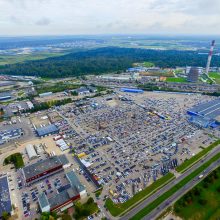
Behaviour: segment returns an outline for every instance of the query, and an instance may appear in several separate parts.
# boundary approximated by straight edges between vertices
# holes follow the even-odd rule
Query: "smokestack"
[[[215,43],[215,40],[213,40],[211,46],[209,54],[206,68],[206,72],[205,72],[208,77],[211,62],[212,57]]]

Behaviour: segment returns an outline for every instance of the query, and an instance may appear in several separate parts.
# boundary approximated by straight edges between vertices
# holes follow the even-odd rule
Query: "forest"
[[[205,67],[207,60],[207,56],[199,54],[195,51],[160,50],[136,49],[132,48],[106,47],[105,48],[101,48],[78,52],[70,53],[66,55],[35,61],[28,61],[24,63],[0,66],[0,74],[19,75],[41,76],[46,77],[61,78],[59,77],[75,76],[91,74],[101,74],[106,73],[123,71],[132,66],[133,63],[138,62],[151,62],[162,68],[169,68],[179,66],[201,66]],[[212,62],[212,66],[220,66],[220,60],[218,56],[214,56]]]

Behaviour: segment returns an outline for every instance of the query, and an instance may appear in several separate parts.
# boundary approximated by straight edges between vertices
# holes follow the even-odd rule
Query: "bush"
[[[199,199],[198,201],[201,206],[202,204],[202,206],[207,204],[207,200],[203,199]]]
[[[98,211],[98,208],[96,202],[95,204],[93,198],[90,197],[85,204],[82,205],[80,202],[75,203],[75,214],[74,212],[73,217],[77,220],[83,219],[92,214]]]
[[[22,168],[24,165],[24,163],[21,153],[17,153],[13,154],[9,156],[6,158],[5,157],[4,164],[6,165],[12,163],[13,163],[16,169]]]

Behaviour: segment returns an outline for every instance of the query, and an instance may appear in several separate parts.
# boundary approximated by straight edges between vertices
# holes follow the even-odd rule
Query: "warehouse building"
[[[47,159],[43,160],[27,166],[22,169],[24,178],[26,183],[27,184],[31,184],[35,182],[45,178],[49,176],[59,172],[63,170],[63,166],[67,163],[69,163],[69,162],[65,155],[60,156],[62,157],[57,156],[51,157]]]
[[[0,177],[0,219],[1,219],[4,212],[8,213],[10,214],[12,210],[11,200],[10,196],[8,180],[7,176],[2,176],[4,177]]]
[[[74,90],[80,95],[85,95],[90,93],[89,89],[84,87],[81,87],[81,88]]]
[[[4,101],[9,100],[12,98],[11,94],[7,92],[2,92],[4,93],[0,93],[0,101]]]
[[[37,127],[36,132],[39,137],[44,137],[49,135],[58,133],[59,132],[59,128],[55,127],[57,126],[53,124],[49,125],[44,127],[38,128]]]
[[[54,93],[50,92],[45,92],[47,93],[43,93],[39,94],[39,97],[42,97],[40,98],[50,96]]]
[[[137,93],[143,93],[144,91],[140,89],[128,88],[121,88],[121,91],[124,92]]]
[[[32,144],[28,144],[25,149],[26,149],[27,155],[28,153],[28,158],[31,160],[37,158],[38,156],[36,151],[33,145]]]
[[[207,128],[208,127],[216,127],[220,125],[220,100],[219,98],[212,101],[200,104],[187,111],[187,112],[191,117],[190,116],[190,121],[199,126]]]
[[[39,196],[38,200],[41,211],[42,212],[56,211],[57,212],[61,211],[61,212],[72,206],[77,199],[84,198],[88,195],[85,188],[81,183],[73,171],[71,171],[65,174],[69,182],[66,186],[62,187],[62,189],[55,195],[49,198],[44,194],[44,193]]]

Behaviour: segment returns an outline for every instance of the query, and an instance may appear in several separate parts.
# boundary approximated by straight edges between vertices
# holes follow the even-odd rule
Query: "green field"
[[[60,53],[44,53],[28,54],[10,55],[0,55],[0,66],[6,65],[9,64],[21,63],[32,60],[38,60],[45,59],[51,57],[55,57],[64,55],[67,53],[62,53],[58,52]]]
[[[210,74],[209,72],[209,77],[213,79],[214,79],[217,84],[220,84],[220,73],[218,72],[211,72]]]
[[[213,143],[197,154],[191,158],[182,163],[181,165],[176,168],[177,173],[178,172],[182,172],[181,173],[185,171],[191,167],[199,160],[220,144],[220,140],[217,140],[217,141]]]
[[[172,82],[183,83],[187,82],[187,79],[182,77],[168,77],[166,80],[166,82]]]
[[[219,153],[214,156],[214,157],[204,164],[197,169],[173,187],[155,200],[143,209],[130,219],[131,220],[137,220],[141,219],[148,214],[158,206],[164,201],[171,196],[186,184],[191,180],[197,176],[204,170],[208,167],[214,162],[218,160],[220,157],[220,153]]]
[[[186,194],[175,203],[174,208],[175,213],[183,219],[201,220],[212,219],[219,219],[220,215],[220,167],[214,171],[207,177],[195,187]]]
[[[134,195],[133,197],[124,203],[116,204],[109,198],[106,200],[105,205],[105,206],[113,216],[117,216],[128,210],[134,205],[137,203],[141,202],[144,198],[146,198],[151,195],[151,194],[165,185],[169,182],[174,179],[174,175],[170,173],[168,173],[168,174],[159,179],[148,187]]]
[[[135,67],[139,66],[148,67],[154,67],[155,66],[154,63],[150,62],[143,62],[139,63],[134,63],[133,66]]]
[[[57,83],[48,85],[50,84],[46,85],[48,86],[42,85],[38,85],[36,88],[37,93],[39,94],[47,92],[51,92],[55,93],[58,92],[62,92],[66,90],[71,90],[76,89],[82,86],[83,85],[77,84],[69,84],[61,82]]]

